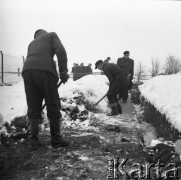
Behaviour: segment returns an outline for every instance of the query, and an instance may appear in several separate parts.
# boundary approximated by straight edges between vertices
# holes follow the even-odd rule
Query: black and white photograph
[[[146,179],[154,180],[167,179],[181,180],[181,18],[181,1],[177,0],[0,0],[0,180],[109,180],[116,179],[125,180],[129,179],[133,180]]]

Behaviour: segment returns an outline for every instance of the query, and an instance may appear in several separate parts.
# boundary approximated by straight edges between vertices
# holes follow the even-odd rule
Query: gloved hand
[[[69,78],[69,75],[66,73],[61,73],[60,76],[60,78],[63,84],[65,84]]]

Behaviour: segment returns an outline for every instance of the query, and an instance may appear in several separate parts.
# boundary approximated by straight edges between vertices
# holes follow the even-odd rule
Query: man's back
[[[104,73],[111,73],[114,77],[115,75],[115,77],[120,75],[124,75],[124,71],[123,70],[118,67],[120,66],[116,66],[118,65],[111,63],[107,63],[109,64],[104,64],[103,69]]]
[[[58,60],[62,67],[66,67],[67,63],[67,58],[65,50],[58,37],[56,33],[52,32],[51,33],[47,33],[42,35],[38,37],[29,44],[28,48],[28,52],[27,56],[23,69],[23,71],[30,70],[30,69],[41,70],[47,71],[53,73],[56,77],[57,75],[57,73],[55,65],[53,58],[56,53]]]
[[[63,140],[60,134],[60,119],[62,116],[60,110],[60,104],[58,90],[57,86],[58,82],[58,77],[53,57],[56,54],[58,61],[61,83],[66,83],[68,79],[67,70],[67,58],[65,50],[61,42],[56,33],[49,33],[42,29],[38,29],[34,34],[34,40],[29,44],[28,48],[28,52],[27,57],[23,69],[22,78],[23,76],[26,97],[28,109],[27,113],[29,120],[30,126],[31,146],[32,150],[38,149],[41,145],[39,138],[39,130],[38,125],[41,118],[42,110],[42,106],[43,98],[46,103],[47,115],[50,125],[51,144],[53,148],[56,148],[68,146],[68,142]]]
[[[107,63],[109,64],[104,64],[103,69],[104,74],[107,76],[111,84],[112,84],[112,82],[117,78],[115,77],[120,77],[124,79],[126,78],[124,71],[125,70],[120,69],[117,65],[112,63]]]

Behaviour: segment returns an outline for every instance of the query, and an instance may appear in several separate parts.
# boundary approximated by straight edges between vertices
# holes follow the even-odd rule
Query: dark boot
[[[118,115],[118,110],[117,103],[114,103],[110,104],[112,112],[111,110],[111,114],[108,114],[108,116],[113,116]]]
[[[39,123],[39,119],[32,119],[30,118],[29,120],[30,124],[30,128],[31,142],[31,146],[32,150],[34,150],[38,149],[41,145],[41,143],[40,143],[38,135],[39,135],[39,126],[38,128]]]
[[[122,108],[120,104],[118,103],[117,102],[118,113],[121,114],[122,114]]]
[[[69,145],[69,142],[65,140],[63,140],[62,136],[60,134],[60,118],[51,118],[50,120],[50,124],[51,140],[51,144],[53,148],[65,147]]]

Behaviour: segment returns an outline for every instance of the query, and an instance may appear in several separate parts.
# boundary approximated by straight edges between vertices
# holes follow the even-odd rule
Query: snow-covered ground
[[[163,76],[158,76],[149,80],[139,87],[142,94],[151,104],[155,106],[160,113],[165,114],[168,119],[173,125],[176,128],[181,132],[181,92],[181,73],[175,75]],[[59,89],[59,93],[60,97],[67,99],[62,101],[62,105],[68,107],[75,106],[75,103],[71,101],[79,96],[83,95],[86,101],[89,101],[89,104],[94,104],[107,92],[108,88],[108,80],[106,76],[98,75],[88,75],[76,81],[69,80],[66,84],[62,84]],[[18,83],[12,85],[14,86],[0,86],[0,124],[7,122],[11,122],[15,117],[22,116],[26,115],[27,109],[25,92],[24,91],[24,85],[22,80]],[[100,112],[105,113],[107,110],[107,97],[96,107]],[[78,107],[84,109],[81,105]]]
[[[77,97],[83,95],[85,99],[85,100],[89,101],[90,104],[94,104],[104,95],[105,95],[108,89],[108,80],[106,76],[98,75],[97,76],[93,75],[88,75],[76,81],[69,80],[66,84],[62,84],[59,88],[59,92],[60,98],[62,97],[67,100],[62,102],[62,105],[68,107],[73,106],[74,108],[75,103],[71,101],[74,101],[74,97]],[[24,84],[22,80],[18,83],[12,85],[14,86],[0,86],[0,127],[5,122],[9,123],[16,117],[22,116],[26,115],[27,110],[26,99],[24,88]],[[106,98],[96,107],[102,112],[106,112],[107,108],[107,100]],[[79,108],[84,108],[84,107],[80,105]]]
[[[152,140],[156,140],[155,132],[150,131],[154,129],[145,123],[140,124],[137,120],[136,113],[134,116],[130,114],[124,114],[125,109],[123,103],[123,115],[119,116],[118,118],[114,117],[108,117],[105,112],[109,111],[107,98],[103,99],[100,103],[96,108],[96,109],[93,113],[92,109],[94,104],[107,93],[108,87],[108,80],[106,76],[102,75],[88,75],[76,81],[69,80],[66,84],[62,84],[59,88],[59,95],[61,99],[62,111],[61,111],[63,119],[62,120],[62,128],[74,129],[83,130],[90,132],[86,130],[92,130],[97,133],[100,130],[96,123],[100,125],[109,126],[118,125],[121,127],[126,127],[131,129],[135,128],[140,129],[143,133],[145,145],[148,146],[158,143],[156,141],[152,142]],[[159,76],[149,80],[139,87],[140,90],[143,96],[163,114],[165,114],[174,127],[181,130],[181,124],[180,120],[181,114],[181,84],[177,82],[181,82],[181,73],[176,75],[164,76]],[[10,123],[17,117],[25,116],[27,112],[27,107],[23,81],[22,80],[18,83],[14,84],[11,86],[0,86],[0,135],[2,132],[6,132],[6,128],[2,125],[6,122]],[[78,113],[74,119],[71,113],[74,108],[78,108]],[[46,127],[47,119],[46,117],[44,124],[41,125],[43,131],[50,131]],[[46,116],[46,108],[44,111],[45,118]]]
[[[15,84],[12,86],[0,86],[0,113],[2,116],[0,120],[0,125],[4,122],[10,122],[17,116],[23,116],[25,115],[27,111],[26,98],[25,94],[23,81],[18,82],[20,83]]]
[[[170,123],[177,129],[181,132],[181,73],[177,73],[179,74],[172,75],[168,75],[164,76],[165,75],[155,77],[147,81],[142,85],[139,86],[141,93],[146,99],[149,102],[162,114],[164,114]]]
[[[7,74],[8,73],[4,74],[3,81],[2,83],[2,78],[0,74],[0,86],[7,85],[9,85],[22,81],[22,79],[21,74],[19,77],[18,74],[11,74],[9,73]]]

